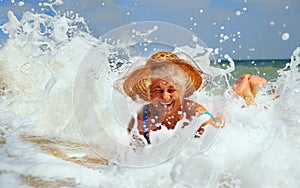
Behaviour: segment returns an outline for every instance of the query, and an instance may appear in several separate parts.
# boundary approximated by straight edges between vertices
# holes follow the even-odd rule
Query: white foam
[[[216,139],[213,145],[208,145],[213,142],[206,143],[200,139],[192,139],[188,146],[174,158],[171,158],[163,164],[146,168],[136,168],[118,167],[110,165],[101,170],[95,170],[66,161],[45,153],[38,149],[37,145],[26,143],[19,138],[20,134],[44,135],[73,141],[82,142],[75,125],[72,96],[74,79],[79,65],[92,46],[99,41],[85,31],[76,30],[71,37],[65,33],[69,30],[68,22],[78,22],[78,19],[71,19],[64,16],[60,17],[51,17],[40,14],[24,13],[23,18],[19,21],[10,10],[8,14],[9,20],[3,27],[9,38],[0,52],[1,70],[1,75],[6,75],[1,84],[5,84],[5,90],[1,98],[1,109],[0,113],[1,127],[0,131],[3,135],[4,144],[0,146],[0,186],[18,186],[20,176],[29,176],[38,177],[45,180],[72,179],[82,187],[118,187],[122,181],[122,187],[138,187],[142,185],[146,187],[179,187],[184,185],[208,187],[224,186],[239,187],[295,187],[299,185],[300,173],[299,148],[300,144],[299,119],[300,110],[298,106],[299,96],[299,74],[298,69],[300,48],[296,49],[291,59],[290,70],[283,71],[277,80],[276,84],[280,93],[279,99],[273,100],[273,95],[260,92],[257,97],[258,105],[247,108],[241,108],[243,101],[233,96],[225,83],[222,87],[226,90],[224,98],[202,92],[193,97],[200,100],[201,104],[208,103],[207,107],[215,113],[226,106],[226,126],[217,134],[211,132],[202,138]],[[180,49],[192,55],[198,63],[203,61],[202,68],[215,76],[227,74],[234,70],[234,62],[227,56],[233,67],[227,70],[220,70],[209,66],[208,61],[212,49],[206,49],[196,46],[195,50],[184,46]],[[125,135],[112,127],[112,118],[111,110],[98,114],[102,123],[107,125],[107,131],[117,135]],[[45,35],[36,27],[35,22],[53,25],[54,29]],[[102,97],[111,97],[111,93],[105,91],[113,91],[110,84],[99,82],[103,84],[96,87],[103,88],[100,93]],[[96,129],[92,127],[86,127],[86,132],[97,133],[101,140],[101,135],[107,133],[102,128]],[[134,32],[140,35],[148,35],[160,29],[155,27],[148,32]],[[101,49],[104,54],[109,51],[109,45],[102,45]],[[105,106],[110,104],[106,101],[99,101],[95,102],[102,102]],[[263,107],[267,104],[271,105],[268,110]],[[82,156],[82,153],[76,153],[72,156]],[[201,56],[196,55],[200,52],[206,52]],[[31,18],[34,22],[28,22]],[[20,30],[21,25],[24,30]]]

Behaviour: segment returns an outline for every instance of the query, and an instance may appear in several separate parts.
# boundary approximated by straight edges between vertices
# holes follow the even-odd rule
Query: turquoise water
[[[277,78],[278,76],[279,71],[284,68],[286,64],[290,62],[290,59],[260,59],[256,60],[234,60],[235,64],[235,71],[231,73],[233,77],[233,78],[237,78],[242,75],[244,74],[248,74],[257,75],[265,78],[268,80],[273,80]],[[228,60],[224,60],[217,64],[223,68],[228,66],[229,64]]]

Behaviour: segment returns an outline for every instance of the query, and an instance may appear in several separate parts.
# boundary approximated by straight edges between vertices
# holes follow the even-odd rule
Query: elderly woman
[[[159,52],[153,55],[152,55],[145,65],[139,67],[123,78],[123,90],[133,101],[145,101],[147,104],[138,112],[136,117],[132,117],[128,125],[128,130],[130,133],[135,126],[139,134],[145,138],[147,144],[151,144],[151,132],[161,130],[163,126],[168,129],[174,129],[180,120],[184,118],[191,121],[193,117],[204,115],[208,115],[209,119],[200,125],[196,135],[201,135],[204,130],[204,126],[209,124],[217,128],[222,125],[223,118],[219,116],[217,117],[213,116],[205,107],[193,101],[186,99],[196,91],[201,89],[203,80],[202,77],[203,72],[196,65],[192,65],[191,63],[179,58],[177,55],[169,52]],[[249,81],[245,82],[243,77],[234,87],[235,91],[241,96],[243,96],[243,91],[250,88],[245,87],[245,84],[250,87]],[[183,124],[185,127],[187,124]]]
[[[129,133],[135,125],[140,135],[143,135],[149,145],[151,142],[151,131],[159,131],[163,126],[169,129],[174,129],[178,122],[184,118],[191,120],[195,116],[200,116],[205,114],[210,116],[209,120],[199,126],[198,133],[203,134],[203,126],[210,124],[217,127],[217,122],[223,121],[219,118],[216,118],[209,113],[206,108],[201,105],[185,98],[190,96],[201,87],[202,81],[202,72],[195,66],[181,59],[177,56],[169,52],[158,52],[149,59],[146,64],[129,73],[123,80],[123,90],[129,97],[135,101],[144,100],[147,104],[137,113],[137,117],[131,119],[128,126]]]

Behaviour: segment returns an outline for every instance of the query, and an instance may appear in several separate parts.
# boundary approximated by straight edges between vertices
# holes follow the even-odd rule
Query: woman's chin
[[[157,104],[156,110],[157,108],[157,112],[158,110],[160,114],[161,113],[168,114],[173,112],[174,110],[174,105],[166,106],[168,105],[163,105],[159,104],[158,106]]]

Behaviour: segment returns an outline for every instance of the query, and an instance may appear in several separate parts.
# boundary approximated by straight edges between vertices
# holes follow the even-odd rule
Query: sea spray
[[[184,128],[186,133],[181,134],[178,132],[167,141],[156,146],[152,145],[138,155],[125,150],[137,150],[131,147],[128,139],[127,126],[130,119],[137,111],[129,111],[136,108],[141,104],[135,104],[126,97],[114,92],[122,92],[122,80],[117,80],[124,76],[128,69],[132,69],[146,63],[147,61],[144,56],[148,54],[141,50],[146,47],[151,50],[153,44],[162,51],[166,48],[171,48],[174,43],[178,45],[175,53],[180,57],[192,63],[196,66],[198,62],[194,62],[188,53],[193,53],[198,50],[199,45],[194,44],[190,46],[190,40],[196,38],[190,32],[171,24],[160,22],[139,22],[123,26],[112,31],[101,37],[102,42],[96,43],[85,56],[78,69],[74,86],[73,102],[77,124],[82,135],[86,142],[93,146],[98,154],[110,158],[112,163],[116,163],[120,165],[141,167],[142,166],[151,166],[167,160],[179,152],[191,138],[194,131],[189,130],[191,136],[182,136],[187,134],[188,128]],[[184,42],[163,38],[161,44],[157,41],[153,42],[160,33],[165,33],[167,28],[169,30],[173,27],[182,37],[187,38],[186,45],[180,46]],[[101,150],[113,151],[118,155],[113,158],[105,156],[107,152],[101,152]],[[209,58],[209,50],[203,49],[208,52],[203,54],[202,60]],[[196,129],[198,124],[202,124],[190,122],[192,129]],[[202,147],[208,147],[215,136],[210,135],[212,139]],[[198,97],[207,95],[207,92],[199,92]],[[131,31],[140,31],[138,35],[133,36]],[[206,104],[211,103],[213,99],[207,100]],[[221,112],[225,108],[219,108],[217,112]],[[188,54],[184,53],[181,48],[187,50]],[[141,56],[135,63],[133,60]],[[135,54],[136,58],[130,58]],[[123,108],[120,108],[120,104],[123,104]],[[207,105],[208,109],[213,107]],[[113,152],[108,152],[110,156]],[[201,54],[197,56],[201,58]],[[215,71],[219,70],[216,67]],[[167,144],[172,143],[172,139],[174,144]],[[209,77],[205,77],[204,80]]]
[[[280,98],[276,97],[279,93],[270,94],[266,97],[264,92],[259,93],[258,99],[263,98],[265,101],[257,106],[241,109],[242,101],[240,102],[231,95],[225,98],[230,101],[226,107],[226,125],[220,133],[215,144],[209,150],[204,153],[176,161],[171,174],[176,184],[194,187],[201,185],[201,187],[258,187],[262,185],[267,185],[273,187],[296,187],[299,182],[297,173],[299,173],[299,130],[298,116],[293,116],[292,114],[299,112],[299,107],[294,105],[294,100],[300,95],[296,95],[299,85],[299,68],[296,66],[299,65],[299,47],[294,52],[290,64],[291,70],[284,70],[281,77],[276,84],[280,87],[285,87],[280,91]],[[204,174],[202,177],[190,179],[195,174]],[[270,89],[275,86],[270,82],[266,87]],[[284,85],[281,85],[284,78]],[[192,161],[198,161],[193,164]],[[194,142],[189,145],[193,146]],[[266,108],[267,103],[269,108]],[[288,119],[286,115],[289,114]]]
[[[73,84],[79,65],[84,60],[83,55],[87,54],[95,45],[100,44],[103,55],[108,55],[113,46],[105,45],[85,31],[67,32],[70,25],[65,22],[74,23],[72,19],[57,15],[53,17],[41,14],[24,13],[34,21],[26,21],[28,17],[18,20],[9,12],[11,26],[6,25],[7,31],[11,37],[7,41],[0,53],[1,67],[1,95],[1,127],[0,131],[3,141],[0,146],[1,153],[0,158],[0,184],[4,186],[24,184],[24,179],[34,182],[43,181],[50,181],[50,185],[63,181],[65,186],[90,187],[118,187],[122,181],[122,187],[138,187],[142,185],[146,187],[180,187],[184,186],[205,187],[259,187],[263,186],[276,187],[299,187],[299,159],[299,109],[296,104],[299,99],[298,91],[299,85],[299,50],[295,50],[290,63],[297,62],[291,66],[291,71],[285,70],[282,76],[277,79],[284,80],[277,85],[279,97],[273,101],[274,94],[269,91],[259,93],[257,99],[265,102],[249,108],[241,108],[243,101],[235,96],[225,83],[225,97],[219,100],[219,96],[212,95],[209,91],[198,93],[195,98],[201,99],[201,103],[213,100],[208,106],[213,107],[214,101],[225,102],[226,110],[226,124],[218,133],[213,144],[203,150],[199,146],[199,139],[191,139],[188,145],[176,156],[159,165],[146,168],[130,168],[113,165],[95,169],[75,162],[66,161],[66,159],[85,154],[84,152],[66,151],[65,147],[59,147],[52,153],[48,153],[40,147],[42,143],[25,141],[22,137],[30,135],[43,135],[41,142],[49,138],[62,138],[61,142],[54,139],[53,144],[60,146],[71,141],[83,142],[81,137],[76,131],[72,100]],[[110,93],[105,93],[106,89],[111,92],[113,88],[103,83],[98,73],[89,75],[99,83],[96,87],[105,87],[96,91],[96,104],[102,92],[110,97]],[[37,31],[35,26],[29,25],[45,18],[47,22],[48,30]],[[110,112],[96,114],[102,119],[110,118]],[[28,26],[30,33],[22,33],[22,26]],[[189,48],[184,50],[188,54],[194,50]],[[45,144],[47,149],[51,149],[50,142]],[[264,105],[271,105],[267,110]],[[123,62],[136,62],[132,60]],[[53,34],[55,28],[57,32]]]
[[[22,116],[26,115],[31,118],[35,125],[31,132],[37,134],[51,134],[54,132],[58,133],[68,126],[72,126],[73,121],[72,104],[71,98],[72,94],[72,87],[78,65],[81,61],[82,56],[90,47],[95,39],[87,33],[74,29],[78,19],[72,20],[63,16],[57,16],[53,17],[45,14],[36,14],[29,12],[25,12],[22,18],[19,21],[14,15],[10,10],[8,13],[9,21],[1,27],[9,37],[4,47],[1,51],[1,76],[2,92],[5,96],[6,109],[12,112]],[[69,36],[72,31],[72,37]]]

